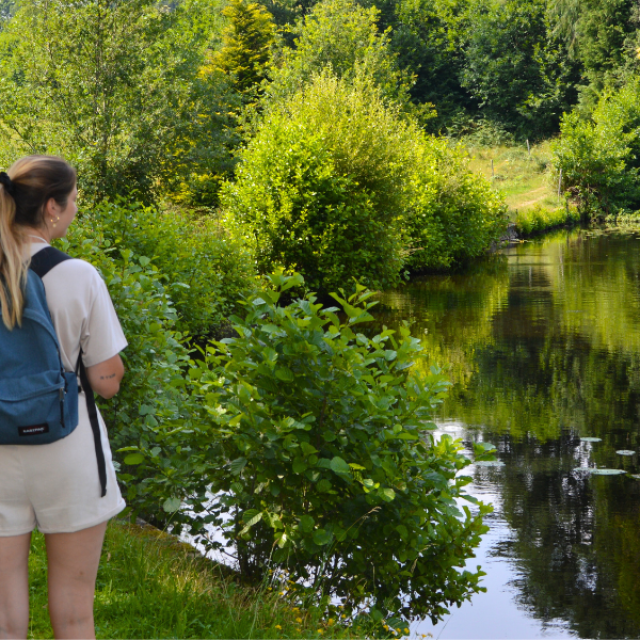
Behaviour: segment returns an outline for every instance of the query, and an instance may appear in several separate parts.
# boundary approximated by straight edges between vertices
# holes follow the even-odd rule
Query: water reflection
[[[459,425],[467,442],[480,438],[494,443],[505,466],[498,469],[476,469],[476,493],[493,497],[496,508],[492,531],[481,550],[493,593],[479,596],[432,632],[442,638],[557,637],[563,633],[581,637],[640,637],[640,482],[627,476],[600,477],[574,470],[581,467],[616,467],[638,474],[638,455],[623,457],[615,452],[624,448],[638,452],[640,401],[640,243],[634,234],[576,231],[509,249],[468,275],[427,277],[402,290],[384,294],[378,320],[390,327],[405,319],[413,322],[414,335],[422,334],[433,360],[447,366],[453,386],[440,419]],[[491,598],[502,601],[502,619],[482,614],[483,609],[492,610]],[[585,443],[580,436],[600,436],[601,443]]]

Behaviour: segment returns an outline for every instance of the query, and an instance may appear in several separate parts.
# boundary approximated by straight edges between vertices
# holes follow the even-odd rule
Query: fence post
[[[559,175],[558,187],[558,191],[557,195],[559,201],[560,200],[561,194],[562,174],[562,168],[560,168]]]

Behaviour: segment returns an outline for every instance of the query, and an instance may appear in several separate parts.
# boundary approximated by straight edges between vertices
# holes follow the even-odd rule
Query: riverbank
[[[568,205],[563,198],[558,197],[558,178],[553,167],[550,140],[536,145],[481,147],[469,147],[470,167],[488,178],[503,197],[508,207],[510,221],[514,227],[518,237],[523,238],[563,226],[571,226],[579,223],[580,218],[576,208]]]
[[[318,611],[298,609],[275,588],[267,586],[256,588],[240,584],[231,570],[204,558],[189,545],[152,527],[113,522],[108,527],[97,583],[95,603],[96,634],[101,638],[350,638],[355,630],[338,623],[338,618],[322,619]],[[33,536],[30,560],[30,590],[31,606],[29,638],[52,638],[52,633],[48,617],[44,536],[36,531]]]

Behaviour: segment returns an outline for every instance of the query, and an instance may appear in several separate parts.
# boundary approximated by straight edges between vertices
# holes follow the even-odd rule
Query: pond
[[[491,527],[470,566],[483,565],[487,593],[477,595],[435,627],[428,620],[412,625],[412,635],[432,633],[434,638],[640,638],[640,480],[631,476],[640,472],[640,234],[630,230],[575,230],[510,247],[464,275],[420,277],[404,288],[383,294],[376,316],[390,328],[405,319],[413,322],[413,335],[421,335],[434,362],[446,369],[453,386],[436,419],[440,430],[460,437],[468,448],[480,439],[495,444],[500,467],[472,466],[467,472],[474,480],[470,493],[495,506],[486,523]],[[622,475],[595,475],[592,468],[622,470]]]

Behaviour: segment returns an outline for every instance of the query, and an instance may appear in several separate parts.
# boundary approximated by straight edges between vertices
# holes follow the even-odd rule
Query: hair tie
[[[0,183],[4,186],[7,193],[13,197],[15,193],[15,185],[7,173],[3,171],[4,172],[0,172]]]

